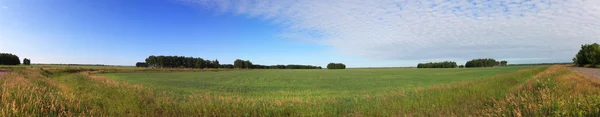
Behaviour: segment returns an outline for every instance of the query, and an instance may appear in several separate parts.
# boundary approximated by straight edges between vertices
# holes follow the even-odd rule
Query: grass
[[[359,69],[337,70],[259,70],[189,73],[127,73],[105,74],[117,80],[101,76],[92,75],[88,72],[70,73],[60,69],[50,70],[52,74],[47,77],[41,74],[46,72],[38,68],[14,68],[0,79],[0,116],[131,116],[466,116],[600,116],[600,82],[585,77],[564,66],[541,67],[522,67],[471,69]],[[196,86],[184,84],[188,83],[193,84],[213,83],[217,85]],[[240,74],[250,76],[248,80],[234,77]],[[242,86],[247,86],[246,93],[238,88]],[[184,83],[181,85],[167,87],[173,83]],[[221,89],[238,86],[237,90]],[[280,93],[281,90],[300,94]],[[145,75],[150,76],[137,79],[134,78]],[[293,82],[288,80],[292,78],[299,80]],[[309,76],[328,76],[313,78]],[[167,83],[159,85],[160,80]],[[331,83],[336,85],[325,85]]]
[[[139,84],[159,90],[172,92],[183,96],[196,93],[217,93],[224,95],[264,98],[298,97],[303,99],[310,98],[341,97],[345,97],[361,95],[368,93],[372,95],[382,95],[395,90],[411,90],[419,87],[423,87],[438,84],[463,81],[475,79],[487,78],[497,74],[516,72],[517,70],[531,67],[501,67],[497,68],[471,69],[357,69],[335,70],[244,70],[217,72],[173,72],[169,73],[159,72],[121,73],[110,73],[101,75],[118,81],[122,81],[134,84]]]

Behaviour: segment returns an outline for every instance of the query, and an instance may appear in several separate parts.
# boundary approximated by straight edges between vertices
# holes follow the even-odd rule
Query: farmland
[[[1,78],[0,116],[30,115],[85,116],[91,115],[100,116],[443,116],[458,115],[495,116],[529,116],[534,115],[557,116],[597,116],[600,112],[600,93],[599,82],[581,75],[566,66],[555,65],[553,66],[530,66],[465,69],[356,69],[334,70],[211,70],[205,71],[199,70],[191,71],[183,69],[179,71],[142,69],[142,71],[133,71],[129,68],[88,68],[45,66],[19,67],[2,67],[8,71]]]
[[[170,72],[166,73],[156,72],[124,73],[116,73],[100,74],[114,80],[127,82],[133,84],[139,84],[161,90],[170,91],[180,94],[184,94],[203,93],[208,92],[236,96],[268,98],[290,97],[290,96],[303,98],[326,97],[348,97],[366,94],[375,95],[382,95],[390,91],[405,90],[410,90],[431,85],[478,79],[488,78],[497,74],[501,74],[515,72],[520,69],[530,68],[532,67],[498,67],[500,68],[477,69],[357,69],[335,70],[245,70],[214,72]]]

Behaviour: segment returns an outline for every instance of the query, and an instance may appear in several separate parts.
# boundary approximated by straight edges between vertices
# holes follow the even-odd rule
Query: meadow
[[[532,68],[524,65],[523,67],[505,67],[473,69],[416,69],[412,68],[382,69],[361,69],[327,70],[316,69],[300,70],[281,69],[263,70],[242,70],[215,72],[148,72],[126,73],[115,73],[97,74],[115,80],[134,84],[138,84],[158,90],[167,91],[183,96],[196,93],[217,93],[221,95],[266,98],[296,97],[301,98],[320,98],[343,97],[350,97],[367,94],[374,95],[384,95],[390,91],[405,90],[412,90],[419,87],[424,87],[432,85],[478,79],[487,78],[499,74],[515,72],[521,69]]]
[[[0,116],[7,116],[600,116],[600,82],[581,75],[566,66],[555,65],[553,66],[530,66],[469,69],[356,69],[334,70],[227,70],[223,71],[181,70],[186,72],[172,72],[177,70],[138,70],[114,73],[118,68],[103,69],[63,67],[59,68],[21,67],[1,67],[9,72],[0,77]]]

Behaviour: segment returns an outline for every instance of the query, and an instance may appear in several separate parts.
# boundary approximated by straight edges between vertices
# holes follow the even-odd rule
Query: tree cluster
[[[288,65],[253,65],[252,68],[255,69],[323,69],[319,66],[305,65],[295,65],[292,64]]]
[[[250,60],[245,60],[237,59],[234,61],[233,67],[234,65],[234,68],[238,68],[239,69],[243,68],[247,69],[254,68],[251,66],[253,66],[252,62],[248,61]]]
[[[321,69],[321,67],[320,66],[302,65],[266,65],[262,65],[254,64],[248,60],[244,60],[238,59],[234,61],[233,68],[235,68],[242,69],[240,68],[249,69]]]
[[[500,61],[500,66],[508,66],[507,62],[508,63],[509,62],[505,61]]]
[[[220,65],[218,60],[210,61],[212,60],[205,60],[201,58],[188,57],[180,56],[149,56],[145,61],[148,67],[169,68],[220,68]]]
[[[417,68],[456,68],[457,66],[456,62],[450,61],[446,61],[442,62],[435,62],[423,63],[419,63],[417,66]]]
[[[136,67],[148,67],[148,65],[144,62],[137,62],[136,65]]]
[[[21,64],[20,61],[19,57],[15,55],[8,53],[0,53],[0,65],[17,65]]]
[[[327,69],[345,69],[346,67],[347,66],[341,63],[330,63],[327,65]]]
[[[580,50],[579,51],[573,59],[573,62],[578,66],[582,67],[586,65],[591,64],[592,67],[596,67],[600,62],[600,45],[596,43],[592,43],[594,44],[588,44],[582,45]]]
[[[24,58],[23,63],[25,65],[30,65],[31,63],[30,59]]]
[[[476,59],[469,61],[465,64],[465,67],[469,68],[476,67],[486,67],[503,66],[507,66],[508,61],[497,61],[494,59],[489,58],[486,58],[482,59]]]
[[[230,69],[234,68],[234,65],[230,64],[221,64],[220,67],[223,68],[230,68]]]

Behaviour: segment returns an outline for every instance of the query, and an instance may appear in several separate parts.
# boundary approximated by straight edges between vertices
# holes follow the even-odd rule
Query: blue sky
[[[503,0],[491,1],[431,0],[427,1],[397,0],[366,1],[350,0],[345,2],[321,0],[317,1],[267,0],[260,1],[244,0],[58,0],[0,0],[0,52],[14,53],[23,58],[31,58],[33,63],[70,63],[132,65],[150,55],[171,55],[201,57],[207,59],[218,59],[223,63],[231,63],[236,59],[247,59],[259,64],[303,64],[324,66],[330,62],[342,62],[351,67],[379,67],[412,66],[420,62],[451,60],[461,63],[474,58],[487,57],[506,60],[512,63],[569,62],[581,44],[600,41],[600,1],[558,1],[542,0],[512,1]]]

